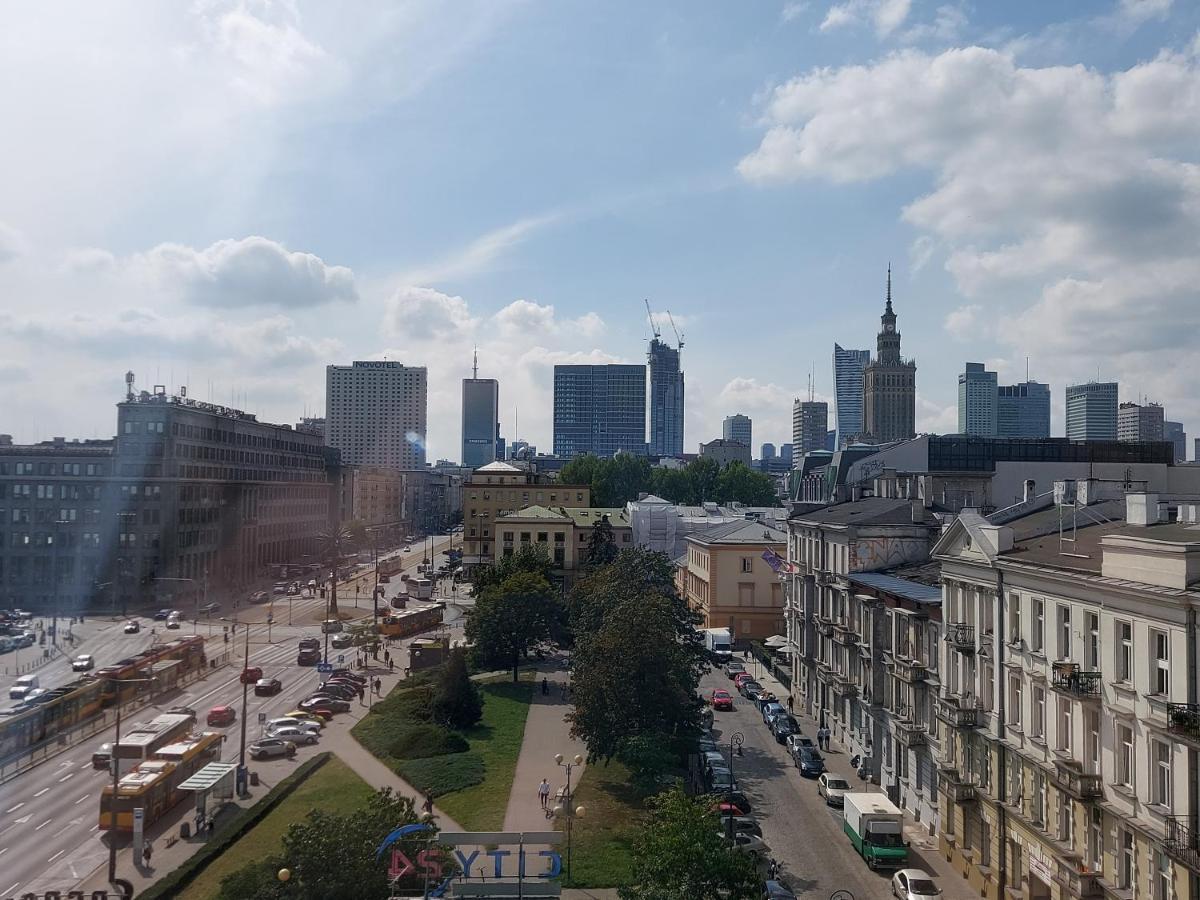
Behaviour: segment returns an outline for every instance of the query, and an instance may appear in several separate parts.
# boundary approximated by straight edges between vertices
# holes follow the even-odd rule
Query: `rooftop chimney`
[[[1153,493],[1131,492],[1126,495],[1126,519],[1129,525],[1146,526],[1157,524],[1160,520],[1159,515],[1158,495]]]

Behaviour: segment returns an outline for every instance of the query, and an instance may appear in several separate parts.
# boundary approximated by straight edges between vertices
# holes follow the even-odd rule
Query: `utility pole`
[[[245,640],[244,663],[241,680],[243,688],[240,734],[239,762],[237,773],[237,783],[239,796],[245,796],[247,792],[248,782],[246,763],[247,723],[248,691],[249,684],[245,673],[249,667],[249,636],[250,628],[248,624],[245,628]]]

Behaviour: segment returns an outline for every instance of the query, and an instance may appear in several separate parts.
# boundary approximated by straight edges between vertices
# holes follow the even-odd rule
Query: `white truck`
[[[882,867],[903,868],[908,860],[908,850],[903,837],[903,814],[884,794],[848,792],[844,797],[843,819],[845,832],[870,869]]]
[[[732,657],[732,637],[729,628],[700,629],[704,639],[705,648],[718,663],[724,663]]]

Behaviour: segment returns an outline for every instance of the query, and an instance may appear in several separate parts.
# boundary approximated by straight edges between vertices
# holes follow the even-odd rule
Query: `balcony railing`
[[[1054,662],[1052,666],[1052,686],[1055,690],[1083,698],[1091,698],[1098,699],[1101,694],[1101,673],[1093,671],[1081,671],[1077,663],[1066,662]]]
[[[1168,717],[1168,730],[1175,733],[1200,741],[1200,704],[1173,703],[1168,705],[1167,709]]]
[[[1080,871],[1060,861],[1057,871],[1053,876],[1056,881],[1065,888],[1064,895],[1085,900],[1099,900],[1106,895],[1100,880],[1100,873],[1089,871]]]
[[[852,697],[858,695],[858,687],[849,677],[845,672],[831,672],[830,683],[833,689],[845,697]]]
[[[962,803],[972,802],[978,799],[978,793],[975,785],[964,781],[956,768],[943,768],[938,771],[944,791],[953,802]]]
[[[925,744],[927,731],[925,725],[919,724],[908,718],[894,720],[895,730],[897,740],[909,746],[918,746]]]
[[[946,627],[945,641],[954,649],[966,653],[973,653],[975,649],[975,625],[966,623],[950,623]]]
[[[893,666],[895,675],[906,682],[913,683],[924,681],[927,673],[927,668],[922,662],[904,657],[898,656],[894,659]]]
[[[1174,816],[1167,819],[1167,834],[1164,843],[1168,854],[1189,868],[1194,873],[1200,873],[1200,842],[1197,838],[1197,833],[1187,816]]]
[[[859,640],[859,636],[855,630],[849,625],[845,623],[834,623],[833,628],[834,633],[833,636],[835,641],[842,645],[849,646],[856,644]]]
[[[971,698],[958,695],[947,695],[939,698],[936,710],[939,717],[949,725],[956,728],[973,728],[979,725],[979,710]]]
[[[1058,787],[1076,799],[1084,802],[1103,798],[1103,784],[1101,775],[1094,773],[1085,773],[1078,762],[1067,760],[1056,760],[1054,780]]]

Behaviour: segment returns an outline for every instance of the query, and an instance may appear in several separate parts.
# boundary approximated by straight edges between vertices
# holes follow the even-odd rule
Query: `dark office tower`
[[[998,387],[997,424],[997,436],[1011,438],[1046,438],[1050,437],[1051,419],[1050,387],[1046,384],[1031,381]]]
[[[863,373],[864,409],[864,428],[878,443],[907,440],[915,436],[915,361],[903,359],[901,355],[901,336],[897,328],[897,317],[892,308],[890,266],[888,272],[885,311],[881,317],[881,328],[877,340],[877,354]]]
[[[835,391],[836,436],[834,449],[864,432],[863,403],[863,385],[864,371],[870,360],[869,350],[846,349],[835,343],[833,355],[833,372]]]
[[[469,378],[462,380],[462,465],[476,469],[495,461],[499,444],[498,429],[498,381],[494,379]]]
[[[553,440],[555,456],[571,457],[583,452],[609,457],[618,451],[646,454],[646,366],[614,364],[610,365],[556,365],[554,371]]]
[[[684,438],[684,374],[681,370],[680,350],[672,347],[656,337],[650,341],[648,353],[650,404],[649,452],[656,456],[679,457],[683,454]]]

